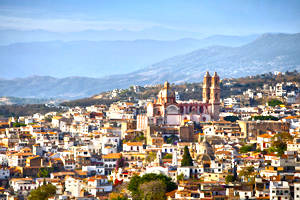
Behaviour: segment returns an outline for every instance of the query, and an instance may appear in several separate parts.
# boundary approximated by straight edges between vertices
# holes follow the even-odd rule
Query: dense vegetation
[[[62,112],[63,110],[62,108],[54,107],[49,107],[43,104],[29,104],[27,105],[10,105],[0,106],[0,116],[8,117],[25,116],[34,115],[32,114],[39,113],[44,114],[50,112]]]
[[[245,145],[240,148],[240,153],[246,153],[250,151],[254,151],[255,149],[255,145],[253,144],[248,144],[250,145]]]
[[[269,152],[275,152],[280,156],[284,154],[284,153],[287,149],[287,143],[291,141],[292,141],[293,137],[287,132],[281,132],[283,133],[279,133],[272,137],[271,147],[268,149],[266,150]]]
[[[235,179],[234,175],[230,175],[230,174],[226,176],[225,179],[226,184],[231,183],[235,181]]]
[[[245,179],[249,181],[249,179],[251,179],[250,181],[253,181],[254,179],[255,171],[254,166],[248,166],[250,167],[246,167],[241,170],[239,174],[240,177],[244,177]]]
[[[168,192],[175,190],[177,187],[176,183],[172,182],[170,177],[166,176],[162,174],[158,174],[148,173],[150,174],[146,174],[141,177],[136,175],[132,177],[128,185],[128,189],[131,193],[133,197],[134,200],[147,199],[157,199],[155,200],[165,199],[165,193]]]
[[[45,168],[40,168],[38,174],[36,175],[40,178],[41,178],[44,177],[42,178],[50,177],[50,175],[54,170],[54,169],[50,167],[51,168],[47,167],[43,167]]]
[[[272,116],[254,116],[250,118],[252,119],[250,120],[256,120],[254,121],[259,120],[269,120],[278,121],[279,119],[279,118]]]
[[[284,103],[282,101],[275,99],[270,99],[272,100],[268,101],[268,105],[274,107],[278,105],[282,105]]]
[[[224,117],[225,122],[226,121],[235,122],[240,119],[238,118],[240,117],[235,116],[228,116]]]
[[[84,106],[99,105],[103,104],[105,105],[109,105],[122,99],[117,98],[111,99],[103,99],[87,98],[83,98],[85,99],[80,99],[71,101],[67,101],[60,104],[63,106],[72,107],[79,106],[86,107]]]
[[[27,126],[26,124],[17,122],[15,122],[11,125],[14,127],[18,127]]]
[[[31,190],[30,195],[29,194],[28,200],[45,200],[52,196],[56,194],[56,187],[54,185],[50,184],[45,184],[41,186],[40,186],[36,189],[35,190]]]

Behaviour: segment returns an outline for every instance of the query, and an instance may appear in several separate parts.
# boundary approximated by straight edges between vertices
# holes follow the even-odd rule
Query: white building
[[[143,143],[141,142],[126,142],[128,143],[124,143],[123,146],[123,151],[126,152],[142,152],[143,150]]]
[[[289,183],[285,181],[271,181],[270,184],[270,200],[286,200],[290,199],[290,192]]]
[[[97,193],[110,192],[112,191],[112,184],[108,182],[108,180],[106,176],[102,175],[98,175],[93,177],[88,178],[87,183],[87,185],[86,190],[91,194],[96,197]]]
[[[300,182],[295,182],[294,185],[294,200],[300,200]]]
[[[35,181],[31,178],[12,178],[10,181],[10,185],[14,190],[16,192],[25,191],[29,191],[37,188],[37,185]]]
[[[81,196],[81,192],[83,188],[83,180],[78,178],[70,177],[72,176],[66,176],[65,179],[65,191],[70,193],[73,197],[79,197]]]

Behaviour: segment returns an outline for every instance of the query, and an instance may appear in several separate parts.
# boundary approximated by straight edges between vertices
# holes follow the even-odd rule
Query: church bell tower
[[[211,79],[210,96],[210,102],[212,106],[212,112],[214,120],[219,120],[220,102],[220,79],[216,72],[214,72],[214,74]]]
[[[207,71],[204,77],[203,86],[203,103],[209,103],[210,99],[210,93],[211,81],[211,77],[208,71]]]

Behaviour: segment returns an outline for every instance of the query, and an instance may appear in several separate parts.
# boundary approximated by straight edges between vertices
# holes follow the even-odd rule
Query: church
[[[176,102],[175,93],[170,86],[169,82],[165,82],[163,87],[159,93],[156,101],[147,104],[147,115],[142,119],[138,119],[138,123],[141,123],[141,121],[147,120],[147,125],[150,124],[158,126],[160,125],[167,126],[177,126],[181,125],[183,121],[191,121],[195,122],[206,121],[215,121],[219,120],[220,98],[220,79],[216,72],[215,72],[213,76],[210,76],[209,72],[206,72],[203,83],[203,100],[194,102]]]

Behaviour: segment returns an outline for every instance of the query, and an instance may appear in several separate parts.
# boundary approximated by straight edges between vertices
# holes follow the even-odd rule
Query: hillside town
[[[33,199],[44,194],[46,198],[54,200],[138,199],[155,199],[182,200],[186,199],[215,200],[261,199],[279,200],[288,199],[300,200],[300,104],[299,100],[300,88],[299,82],[283,82],[272,85],[264,84],[262,88],[248,89],[238,94],[223,99],[220,84],[230,87],[233,83],[228,80],[221,80],[217,73],[206,72],[202,85],[202,100],[196,99],[182,100],[184,95],[173,89],[171,84],[166,81],[154,99],[118,101],[107,105],[75,106],[61,112],[36,113],[30,116],[4,117],[0,119],[0,200]],[[120,90],[114,90],[109,93],[112,99],[120,94]],[[133,85],[134,92],[139,92],[144,88]]]

